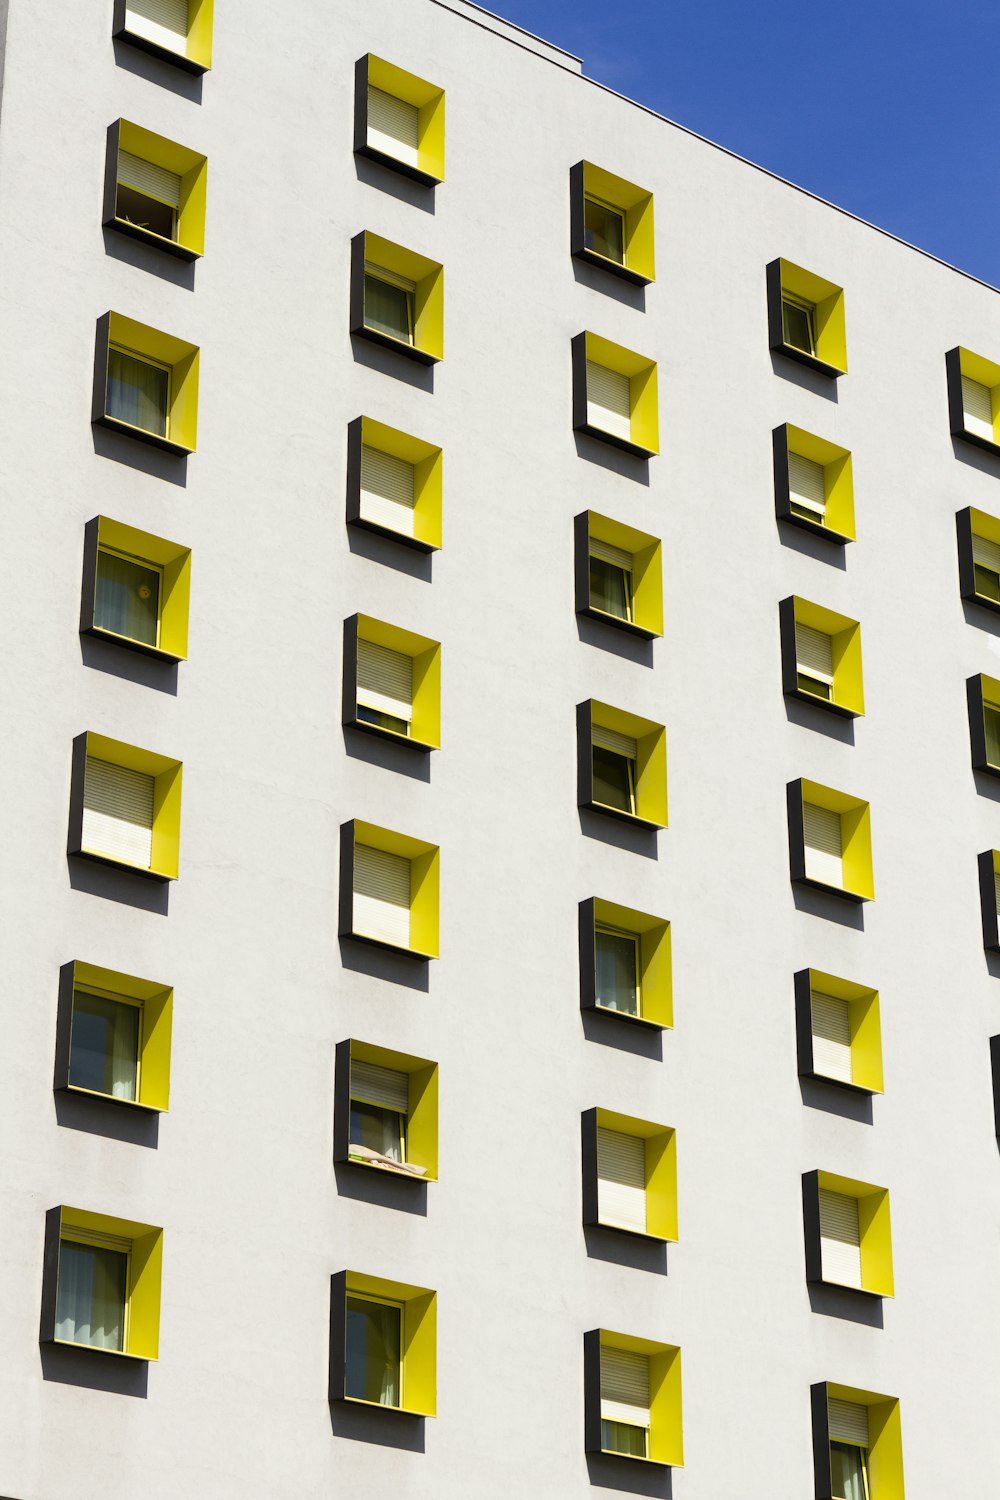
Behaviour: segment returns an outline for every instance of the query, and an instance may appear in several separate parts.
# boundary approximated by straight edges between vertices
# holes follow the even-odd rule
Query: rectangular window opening
[[[357,663],[357,715],[359,720],[407,737],[412,734],[413,700],[413,659],[405,653],[359,637]]]
[[[586,361],[587,417],[588,423],[620,438],[631,440],[631,388],[628,376],[590,360]]]
[[[131,1248],[127,1243],[98,1243],[96,1235],[94,1242],[61,1237],[59,1248],[55,1335],[57,1340],[121,1352],[127,1345],[126,1323],[129,1277],[129,1252]]]
[[[634,620],[633,607],[633,555],[627,551],[592,536],[589,543],[590,606],[631,624]]]
[[[147,869],[151,867],[155,777],[108,761],[87,756],[83,802],[83,845],[86,849]]]
[[[621,211],[597,198],[587,195],[584,200],[584,243],[586,248],[620,265],[625,264],[625,218]]]
[[[973,532],[972,543],[976,593],[995,602],[1000,602],[1000,545]]]
[[[189,0],[126,0],[126,20],[129,30],[151,42],[173,51],[185,53],[190,22],[189,11]]]
[[[352,1058],[350,1070],[350,1155],[363,1160],[402,1166],[406,1161],[407,1122],[409,1081],[406,1073]]]
[[[807,878],[814,879],[824,884],[842,888],[844,883],[841,816],[837,812],[815,804],[803,802],[803,824],[805,855],[805,871]]]
[[[367,97],[367,142],[369,146],[414,168],[419,167],[419,111],[416,106],[380,89],[369,83]]]
[[[963,374],[961,378],[962,400],[965,427],[967,431],[983,438],[990,443],[995,442],[992,406],[992,394],[989,387]]]
[[[177,241],[178,220],[181,198],[181,179],[179,175],[119,147],[117,172],[116,217],[169,240]]]
[[[139,1063],[141,1043],[141,1008],[115,997],[94,991],[76,989],[73,996],[69,1070],[70,1087],[134,1102],[139,1096]]]
[[[797,684],[799,689],[825,701],[831,701],[833,696],[833,672],[832,639],[827,633],[804,624],[796,620],[794,628],[796,654]]]
[[[835,1398],[828,1398],[832,1491],[833,1500],[870,1500],[869,1451],[870,1445],[868,1408],[862,1404]]]
[[[411,345],[414,343],[414,311],[415,283],[366,262],[364,280],[364,321],[365,327]]]
[[[635,934],[602,925],[595,925],[596,1004],[602,1008],[638,1017],[641,1013],[641,997],[639,951],[639,940]]]
[[[862,1289],[862,1272],[858,1200],[851,1196],[820,1187],[819,1196],[820,1230],[823,1280],[858,1289]]]
[[[411,925],[411,862],[404,857],[382,849],[358,843],[355,847],[354,880],[354,926],[357,933],[403,948],[410,947]]]
[[[636,814],[636,773],[637,747],[634,739],[595,723],[592,729],[593,798],[595,802],[631,815]]]
[[[813,1045],[813,1060],[816,1071],[828,1077],[849,1083],[853,1082],[853,1069],[848,1000],[812,989],[810,996]]]
[[[159,643],[162,571],[157,566],[101,546],[97,555],[94,619],[94,627],[154,647]]]
[[[607,1451],[633,1457],[648,1457],[650,1420],[649,1361],[645,1355],[602,1344],[600,1351],[600,1378],[602,1447]]]
[[[400,1407],[403,1401],[402,1335],[403,1308],[396,1303],[348,1294],[346,1301],[346,1358],[345,1363],[346,1395],[351,1398],[391,1407]]]
[[[645,1160],[645,1143],[642,1138],[599,1126],[597,1136],[598,1211],[600,1223],[645,1234],[647,1227]]]
[[[108,416],[161,437],[168,437],[170,385],[170,369],[112,344],[108,352],[106,411]]]
[[[361,493],[360,512],[362,519],[412,537],[414,533],[415,485],[414,464],[365,444],[362,448],[360,485]]]
[[[792,514],[819,524],[826,524],[826,506],[825,475],[823,465],[796,452],[788,451],[789,503]]]
[[[815,305],[782,292],[782,325],[784,342],[789,345],[811,355],[816,354],[815,329]]]

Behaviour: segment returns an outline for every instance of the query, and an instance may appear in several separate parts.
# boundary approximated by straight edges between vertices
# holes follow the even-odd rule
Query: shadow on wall
[[[429,992],[428,962],[398,954],[350,937],[341,937],[339,941],[343,967],[349,970],[385,980],[413,990],[425,993]]]
[[[367,157],[355,154],[356,175],[359,181],[431,215],[435,215],[435,196],[433,187],[410,179],[389,167]]]
[[[136,1109],[97,1097],[78,1095],[63,1091],[55,1091],[54,1098],[56,1119],[58,1126],[156,1150],[158,1143],[159,1113]]]
[[[858,930],[864,931],[864,913],[860,903],[850,902],[834,894],[828,894],[821,890],[806,886],[793,884],[794,903],[797,910]]]
[[[589,807],[578,808],[581,832],[584,836],[597,840],[611,846],[641,855],[654,860],[658,858],[656,830],[638,826],[595,811]]]
[[[775,517],[775,523],[781,545],[845,571],[847,564],[846,556],[847,548],[833,543],[811,533],[782,517]]]
[[[178,663],[161,661],[97,637],[81,635],[80,639],[82,663],[86,666],[140,686],[176,696],[178,689]]]
[[[821,396],[835,404],[839,402],[838,382],[818,371],[807,368],[777,350],[771,350],[770,354],[772,367],[774,374],[798,386],[812,394]]]
[[[203,80],[201,75],[193,76],[135,47],[117,37],[113,42],[116,66],[158,86],[168,89],[183,98],[197,104],[202,102]]]
[[[578,636],[581,642],[612,653],[623,659],[652,668],[654,664],[652,641],[628,634],[612,625],[585,615],[577,615]]]
[[[849,1288],[816,1283],[808,1287],[810,1304],[813,1312],[864,1326],[880,1329],[884,1328],[882,1299]]]
[[[978,449],[961,438],[952,435],[952,445],[955,458],[972,468],[995,479],[1000,475],[1000,455],[994,457],[982,449]]]
[[[408,384],[416,389],[432,394],[434,387],[434,375],[432,366],[413,363],[409,357],[369,341],[364,335],[351,334],[351,342],[355,362]]]
[[[651,1061],[661,1062],[663,1055],[661,1031],[629,1022],[618,1016],[591,1009],[581,1010],[581,1018],[584,1035],[588,1041],[611,1047]]]
[[[94,452],[98,455],[180,487],[187,487],[187,461],[185,457],[167,453],[143,441],[95,424],[92,428]]]
[[[105,250],[108,256],[160,278],[188,291],[194,291],[195,267],[193,263],[180,261],[174,257],[154,247],[129,238],[110,226],[105,226],[103,231]]]
[[[660,1500],[673,1500],[672,1470],[636,1463],[604,1454],[588,1453],[587,1464],[591,1486],[617,1490],[623,1493],[656,1497]]]
[[[357,1406],[336,1400],[329,1405],[331,1429],[334,1436],[415,1453],[423,1453],[425,1449],[425,1418],[388,1408],[383,1409],[373,1406]]]
[[[396,744],[350,726],[343,726],[345,753],[350,757],[378,767],[404,775],[427,784],[431,778],[431,756],[404,744]]]
[[[430,583],[432,579],[432,555],[411,549],[377,533],[357,526],[348,526],[348,538],[350,550],[353,554],[367,558],[383,566],[391,567],[416,579]]]
[[[98,1351],[61,1345],[48,1344],[39,1346],[43,1380],[142,1399],[147,1398],[148,1364],[144,1361],[109,1356]]]
[[[822,733],[842,743],[854,746],[855,742],[854,720],[840,717],[820,707],[790,696],[785,696],[786,715],[789,722],[816,732]]]
[[[166,882],[157,882],[94,862],[84,857],[67,855],[71,889],[132,906],[137,909],[166,916],[169,908],[169,888]]]
[[[817,1078],[799,1078],[802,1103],[807,1107],[821,1110],[840,1117],[869,1125],[873,1124],[873,1104],[871,1095],[850,1092]]]
[[[646,308],[645,286],[631,284],[622,280],[620,276],[604,271],[598,266],[574,259],[573,270],[575,280],[580,284],[603,295],[612,297],[638,312],[644,312]]]
[[[428,1184],[417,1178],[406,1180],[350,1163],[338,1162],[334,1164],[338,1194],[343,1197],[415,1215],[426,1217]]]
[[[649,460],[632,455],[586,433],[574,432],[577,453],[580,458],[648,487],[650,483],[649,472]]]
[[[668,1274],[667,1245],[616,1231],[601,1225],[584,1225],[584,1232],[587,1254],[591,1258],[652,1274],[664,1276]]]

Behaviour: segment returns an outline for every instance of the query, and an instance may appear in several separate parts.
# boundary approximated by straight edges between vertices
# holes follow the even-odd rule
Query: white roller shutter
[[[804,673],[832,685],[833,679],[832,637],[825,632],[795,620],[795,632],[796,661],[798,669]]]
[[[826,502],[824,469],[821,464],[789,450],[788,457],[789,485],[790,501],[815,514],[817,519],[823,520],[825,516]]]
[[[603,1420],[624,1422],[647,1428],[650,1421],[649,1366],[647,1357],[634,1352],[602,1345],[600,1350],[601,1414]]]
[[[595,747],[606,749],[635,760],[637,753],[637,745],[635,739],[599,724],[594,723],[592,727],[592,742]]]
[[[123,149],[119,149],[117,175],[118,182],[165,203],[177,210],[180,206],[181,179],[179,175]]]
[[[146,774],[89,756],[86,763],[82,841],[84,848],[146,868],[150,868],[152,857],[152,831],[154,800],[154,777]]]
[[[126,24],[132,32],[171,50],[184,53],[189,27],[189,11],[188,0],[126,0]]]
[[[831,1438],[855,1444],[867,1449],[869,1445],[869,1417],[868,1406],[831,1397],[828,1401],[828,1414],[829,1432]]]
[[[859,1289],[862,1285],[858,1200],[851,1196],[820,1188],[819,1197],[820,1229],[823,1279]]]
[[[631,417],[630,384],[628,377],[589,360],[586,365],[587,395],[587,423],[627,440],[631,438]]]
[[[852,1083],[853,1075],[848,1002],[843,998],[811,990],[811,1026],[813,1042],[813,1060],[816,1071],[828,1077]]]
[[[362,448],[360,485],[360,513],[362,519],[412,537],[414,533],[414,515],[415,499],[414,466],[402,459],[364,444]]]
[[[621,1227],[645,1233],[646,1227],[645,1145],[644,1139],[599,1126],[597,1136],[598,1213],[601,1224]]]
[[[989,540],[973,532],[972,538],[973,562],[1000,574],[1000,544]]]
[[[994,434],[991,391],[987,386],[964,375],[961,378],[964,425],[966,430],[993,442]]]
[[[355,933],[403,947],[410,947],[410,862],[403,856],[358,843],[355,847],[354,876],[353,925]]]
[[[350,1068],[350,1098],[364,1101],[404,1113],[408,1111],[408,1093],[409,1081],[408,1074],[352,1058]]]
[[[589,542],[589,552],[591,556],[630,572],[633,567],[634,559],[633,554],[624,549],[617,547],[598,538],[590,537]]]
[[[412,720],[412,658],[407,654],[359,637],[357,661],[357,703],[404,720],[408,723]]]
[[[806,802],[803,805],[803,821],[806,877],[841,888],[843,884],[842,832],[840,815],[827,808]]]
[[[368,89],[367,142],[371,147],[413,167],[418,167],[419,113],[417,107],[369,84]]]
[[[994,885],[995,907],[999,919],[1000,917],[1000,873],[994,871]]]

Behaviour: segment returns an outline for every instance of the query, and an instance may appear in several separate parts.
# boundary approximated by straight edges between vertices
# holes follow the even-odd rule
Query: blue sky
[[[770,0],[633,0],[627,5],[600,0],[486,0],[487,8],[582,57],[587,75],[990,283],[1000,287],[1000,185],[996,161],[1000,139],[1000,0]]]

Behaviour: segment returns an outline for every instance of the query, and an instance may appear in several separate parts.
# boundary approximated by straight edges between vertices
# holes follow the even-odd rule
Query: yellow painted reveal
[[[820,631],[831,637],[833,665],[832,701],[859,716],[864,715],[864,703],[860,624],[856,621],[794,595],[793,604],[794,618],[796,622]]]
[[[837,1399],[863,1405],[868,1408],[869,1433],[870,1442],[869,1460],[872,1500],[905,1500],[900,1405],[899,1399],[847,1385],[827,1383],[827,1399]]]
[[[644,1140],[647,1234],[651,1237],[670,1242],[678,1241],[678,1207],[676,1129],[598,1107],[597,1112],[597,1126],[640,1138]]]
[[[402,1402],[398,1410],[431,1417],[436,1416],[437,1296],[436,1291],[348,1270],[346,1278],[347,1294],[369,1295],[401,1304],[402,1310]],[[373,1404],[349,1397],[350,1401],[364,1405]]]
[[[414,470],[414,538],[428,547],[436,549],[442,546],[443,483],[443,460],[442,449],[368,417],[362,417],[362,444],[398,458],[412,465]]]
[[[650,1461],[677,1467],[684,1466],[683,1445],[681,1351],[679,1347],[642,1338],[601,1329],[600,1340],[602,1347],[616,1348],[646,1356],[649,1362],[650,1422],[649,1459],[630,1458],[630,1462]]]
[[[444,270],[442,265],[402,246],[366,231],[364,242],[364,259],[367,263],[414,283],[414,317],[413,346],[439,362],[444,356]]]
[[[662,544],[659,539],[594,511],[587,511],[588,535],[631,553],[633,557],[632,583],[634,624],[660,637],[663,633]]]
[[[874,899],[874,885],[869,806],[867,802],[814,782],[802,780],[802,800],[825,808],[840,814],[843,857],[844,889],[866,900]]]
[[[788,449],[823,466],[826,508],[825,525],[832,533],[852,540],[856,539],[853,470],[852,456],[849,451],[792,425],[788,425],[786,429]]]
[[[173,999],[173,988],[140,978],[76,960],[73,975],[73,989],[95,990],[136,1003],[140,1007],[138,1099],[134,1102],[146,1108],[162,1112],[168,1110],[169,1096]],[[69,1084],[73,1092],[91,1093]]]
[[[402,856],[410,862],[411,899],[410,914],[410,951],[432,959],[439,956],[440,899],[439,888],[440,847],[357,819],[354,824],[355,845],[362,844]]]
[[[165,878],[176,879],[179,872],[179,855],[182,767],[180,762],[89,731],[86,738],[86,755],[153,776],[154,782],[151,871]],[[101,850],[85,850],[106,859],[110,858]],[[126,860],[117,860],[126,868],[130,867]]]
[[[192,453],[196,449],[199,366],[199,349],[193,345],[112,311],[109,316],[109,344],[170,367],[168,406],[167,438],[170,443]],[[130,425],[116,418],[110,418],[111,424],[127,432]]]
[[[407,1156],[409,1160],[427,1169],[422,1181],[436,1181],[438,1177],[438,1115],[439,1067],[436,1063],[380,1046],[352,1040],[350,1050],[351,1058],[407,1074],[408,1080],[407,1141]]]
[[[585,336],[585,355],[586,359],[629,378],[631,441],[651,455],[659,454],[658,379],[656,362],[588,331]]]
[[[119,1358],[123,1355],[146,1360],[157,1360],[158,1354],[162,1270],[163,1228],[63,1205],[60,1211],[60,1237],[86,1239],[90,1236],[110,1236],[130,1242],[125,1349],[121,1351],[103,1350],[99,1352]]]
[[[594,918],[596,923],[639,935],[640,1020],[665,1028],[673,1028],[672,958],[671,927],[669,921],[599,898],[594,899]]]
[[[636,770],[636,817],[660,828],[667,827],[667,780],[666,735],[664,726],[604,703],[593,700],[591,704],[592,724],[598,724],[634,739],[637,747]]]
[[[123,119],[119,126],[119,147],[148,162],[153,163],[180,176],[180,201],[177,223],[177,242],[199,256],[204,253],[207,194],[207,158],[164,137]],[[153,240],[162,238],[148,230],[146,235]]]
[[[986,387],[990,391],[993,432],[993,441],[1000,446],[1000,365],[970,351],[960,346],[959,351],[960,374]]]
[[[817,1174],[819,1188],[855,1198],[858,1202],[861,1261],[862,1289],[879,1296],[894,1297],[894,1286],[889,1199],[888,1190],[860,1181],[820,1170]]]
[[[388,729],[382,732],[406,742],[415,742],[439,749],[441,732],[441,643],[359,613],[357,623],[358,637],[407,655],[412,659],[413,716],[411,736],[400,735]]]
[[[101,515],[98,519],[98,548],[106,547],[144,562],[155,563],[162,571],[162,584],[160,604],[160,624],[158,649],[180,660],[187,658],[190,590],[191,550]],[[102,630],[100,634],[113,635],[113,632]]]
[[[816,357],[824,363],[846,373],[847,369],[846,330],[844,295],[842,288],[787,260],[780,260],[781,291],[814,306]]]
[[[417,164],[420,171],[440,182],[445,178],[445,91],[424,79],[374,55],[368,54],[368,84],[417,108],[418,113]]]
[[[810,989],[840,998],[847,1002],[852,1064],[852,1082],[874,1093],[883,1093],[884,1089],[879,993],[875,990],[822,971],[809,969]]]
[[[624,217],[624,255],[626,267],[650,282],[655,281],[655,246],[653,193],[592,163],[583,161],[583,188],[585,196],[595,197],[620,211]]]

